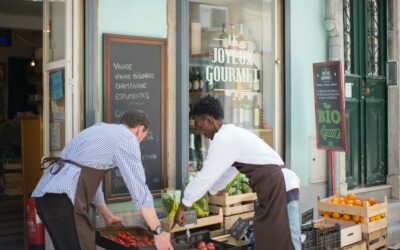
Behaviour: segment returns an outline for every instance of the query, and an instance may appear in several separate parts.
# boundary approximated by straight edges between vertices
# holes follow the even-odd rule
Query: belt
[[[67,163],[68,163],[76,166],[82,168],[87,167],[83,165],[72,160],[64,159],[63,159],[60,157],[43,157],[41,163],[41,169],[44,170],[56,163],[58,164],[58,167],[54,172],[52,167],[49,172],[53,175],[55,175],[59,173],[63,168],[66,162]],[[43,165],[47,163],[49,163],[48,167],[44,167]]]

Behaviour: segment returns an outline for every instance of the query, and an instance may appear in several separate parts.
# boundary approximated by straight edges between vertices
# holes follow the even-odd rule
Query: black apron
[[[240,172],[246,175],[249,179],[249,183],[252,189],[257,195],[259,205],[255,207],[254,229],[255,241],[255,250],[294,250],[292,242],[287,209],[287,197],[284,177],[280,166],[276,165],[259,165],[236,162],[232,165]]]

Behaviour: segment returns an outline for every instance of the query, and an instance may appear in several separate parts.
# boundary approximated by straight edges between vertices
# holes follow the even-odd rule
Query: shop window
[[[274,4],[269,1],[258,0],[240,1],[216,0],[218,1],[189,1],[189,77],[187,81],[189,92],[189,106],[190,110],[199,98],[209,95],[219,99],[224,108],[226,123],[233,123],[239,126],[250,130],[258,135],[267,142],[270,146],[274,147],[274,136],[276,123],[275,104],[277,100],[282,100],[276,98],[275,62],[274,31]],[[194,128],[194,120],[190,111],[189,118],[189,155],[188,174],[190,175],[200,170],[205,159],[209,141],[206,137],[196,134]]]

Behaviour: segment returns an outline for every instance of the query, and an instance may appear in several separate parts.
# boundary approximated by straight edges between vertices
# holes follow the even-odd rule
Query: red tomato
[[[207,249],[210,250],[215,250],[215,247],[213,243],[212,242],[208,242],[206,245]]]
[[[206,243],[204,241],[200,241],[199,243],[198,241],[197,248],[206,248]]]

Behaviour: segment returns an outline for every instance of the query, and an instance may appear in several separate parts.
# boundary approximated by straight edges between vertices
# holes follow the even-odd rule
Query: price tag
[[[186,211],[184,212],[185,216],[185,227],[197,224],[197,212],[194,208],[193,210]]]
[[[249,221],[241,218],[239,218],[232,226],[228,231],[231,236],[238,240],[242,239],[247,232],[249,227]]]
[[[313,220],[313,208],[309,210],[302,214],[302,224],[307,224],[305,223],[309,222]]]

